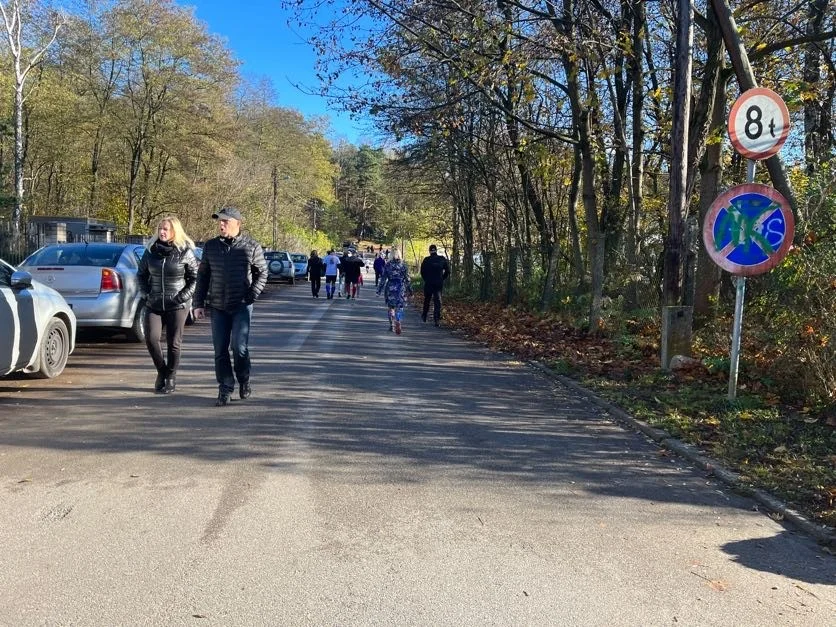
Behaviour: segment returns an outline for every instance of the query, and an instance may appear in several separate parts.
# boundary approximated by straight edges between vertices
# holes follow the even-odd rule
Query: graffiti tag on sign
[[[769,186],[753,183],[734,187],[718,197],[711,206],[703,226],[703,238],[708,254],[722,268],[739,276],[751,276],[763,273],[775,267],[785,256],[791,246],[794,233],[794,217],[788,202],[781,194]]]

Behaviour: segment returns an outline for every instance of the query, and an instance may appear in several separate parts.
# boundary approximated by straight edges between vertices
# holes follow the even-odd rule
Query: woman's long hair
[[[176,216],[168,216],[160,219],[157,225],[157,233],[163,222],[168,222],[173,233],[172,243],[181,251],[187,248],[195,249],[194,241],[186,234],[181,222]],[[158,234],[148,244],[149,249],[160,239]]]

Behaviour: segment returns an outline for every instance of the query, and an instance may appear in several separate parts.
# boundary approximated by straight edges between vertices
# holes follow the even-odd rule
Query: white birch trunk
[[[0,12],[6,32],[7,41],[12,56],[15,76],[14,122],[15,131],[14,152],[14,162],[15,200],[12,215],[12,234],[15,244],[19,245],[25,193],[24,180],[25,159],[23,125],[23,108],[25,101],[24,89],[27,76],[31,69],[40,62],[44,54],[55,40],[64,21],[60,18],[56,20],[50,40],[36,51],[26,62],[23,58],[23,20],[22,9],[27,0],[14,0],[7,2],[0,1]],[[33,0],[28,0],[28,4],[34,4]]]

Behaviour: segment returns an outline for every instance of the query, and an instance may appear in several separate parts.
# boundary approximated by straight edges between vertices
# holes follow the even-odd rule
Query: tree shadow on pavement
[[[216,388],[208,323],[188,328],[177,392],[166,397],[150,393],[154,374],[144,346],[127,344],[82,346],[71,368],[56,380],[23,385],[20,381],[0,382],[0,446],[108,453],[141,452],[217,463],[245,461],[268,471],[314,476],[343,485],[479,481],[541,500],[578,503],[591,515],[612,515],[600,503],[605,496],[624,499],[623,516],[651,519],[657,513],[630,505],[641,501],[682,504],[665,512],[669,523],[698,526],[693,509],[750,511],[752,501],[721,489],[704,475],[680,460],[661,454],[656,446],[605,417],[597,407],[533,369],[420,322],[411,311],[402,337],[389,333],[382,302],[317,302],[259,309],[251,336],[254,397],[220,408],[213,407]],[[726,545],[741,563],[773,572],[761,545],[781,541],[776,539]],[[787,574],[806,581],[828,581],[820,571],[797,564]],[[307,288],[291,294],[299,302]]]
[[[810,563],[801,545],[806,540],[787,529],[769,538],[756,538],[727,543],[721,549],[733,557],[733,561],[755,570],[772,573],[809,583],[836,585],[836,573],[832,559],[825,555],[817,557],[818,563]],[[788,545],[799,549],[793,552],[786,551]],[[784,556],[781,560],[776,560],[776,555]],[[787,555],[794,556],[787,559]]]

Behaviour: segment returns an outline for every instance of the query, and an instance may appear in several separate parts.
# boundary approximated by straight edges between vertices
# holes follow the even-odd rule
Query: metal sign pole
[[[742,328],[743,307],[744,305],[746,276],[735,276],[736,294],[731,352],[730,357],[730,372],[728,390],[728,400],[735,400],[736,396]],[[749,159],[747,162],[747,183],[753,183],[755,176],[756,160]]]
[[[734,276],[736,287],[736,295],[730,363],[730,373],[728,389],[728,400],[735,400],[738,375],[738,369],[741,339],[741,333],[746,277],[742,276]]]

